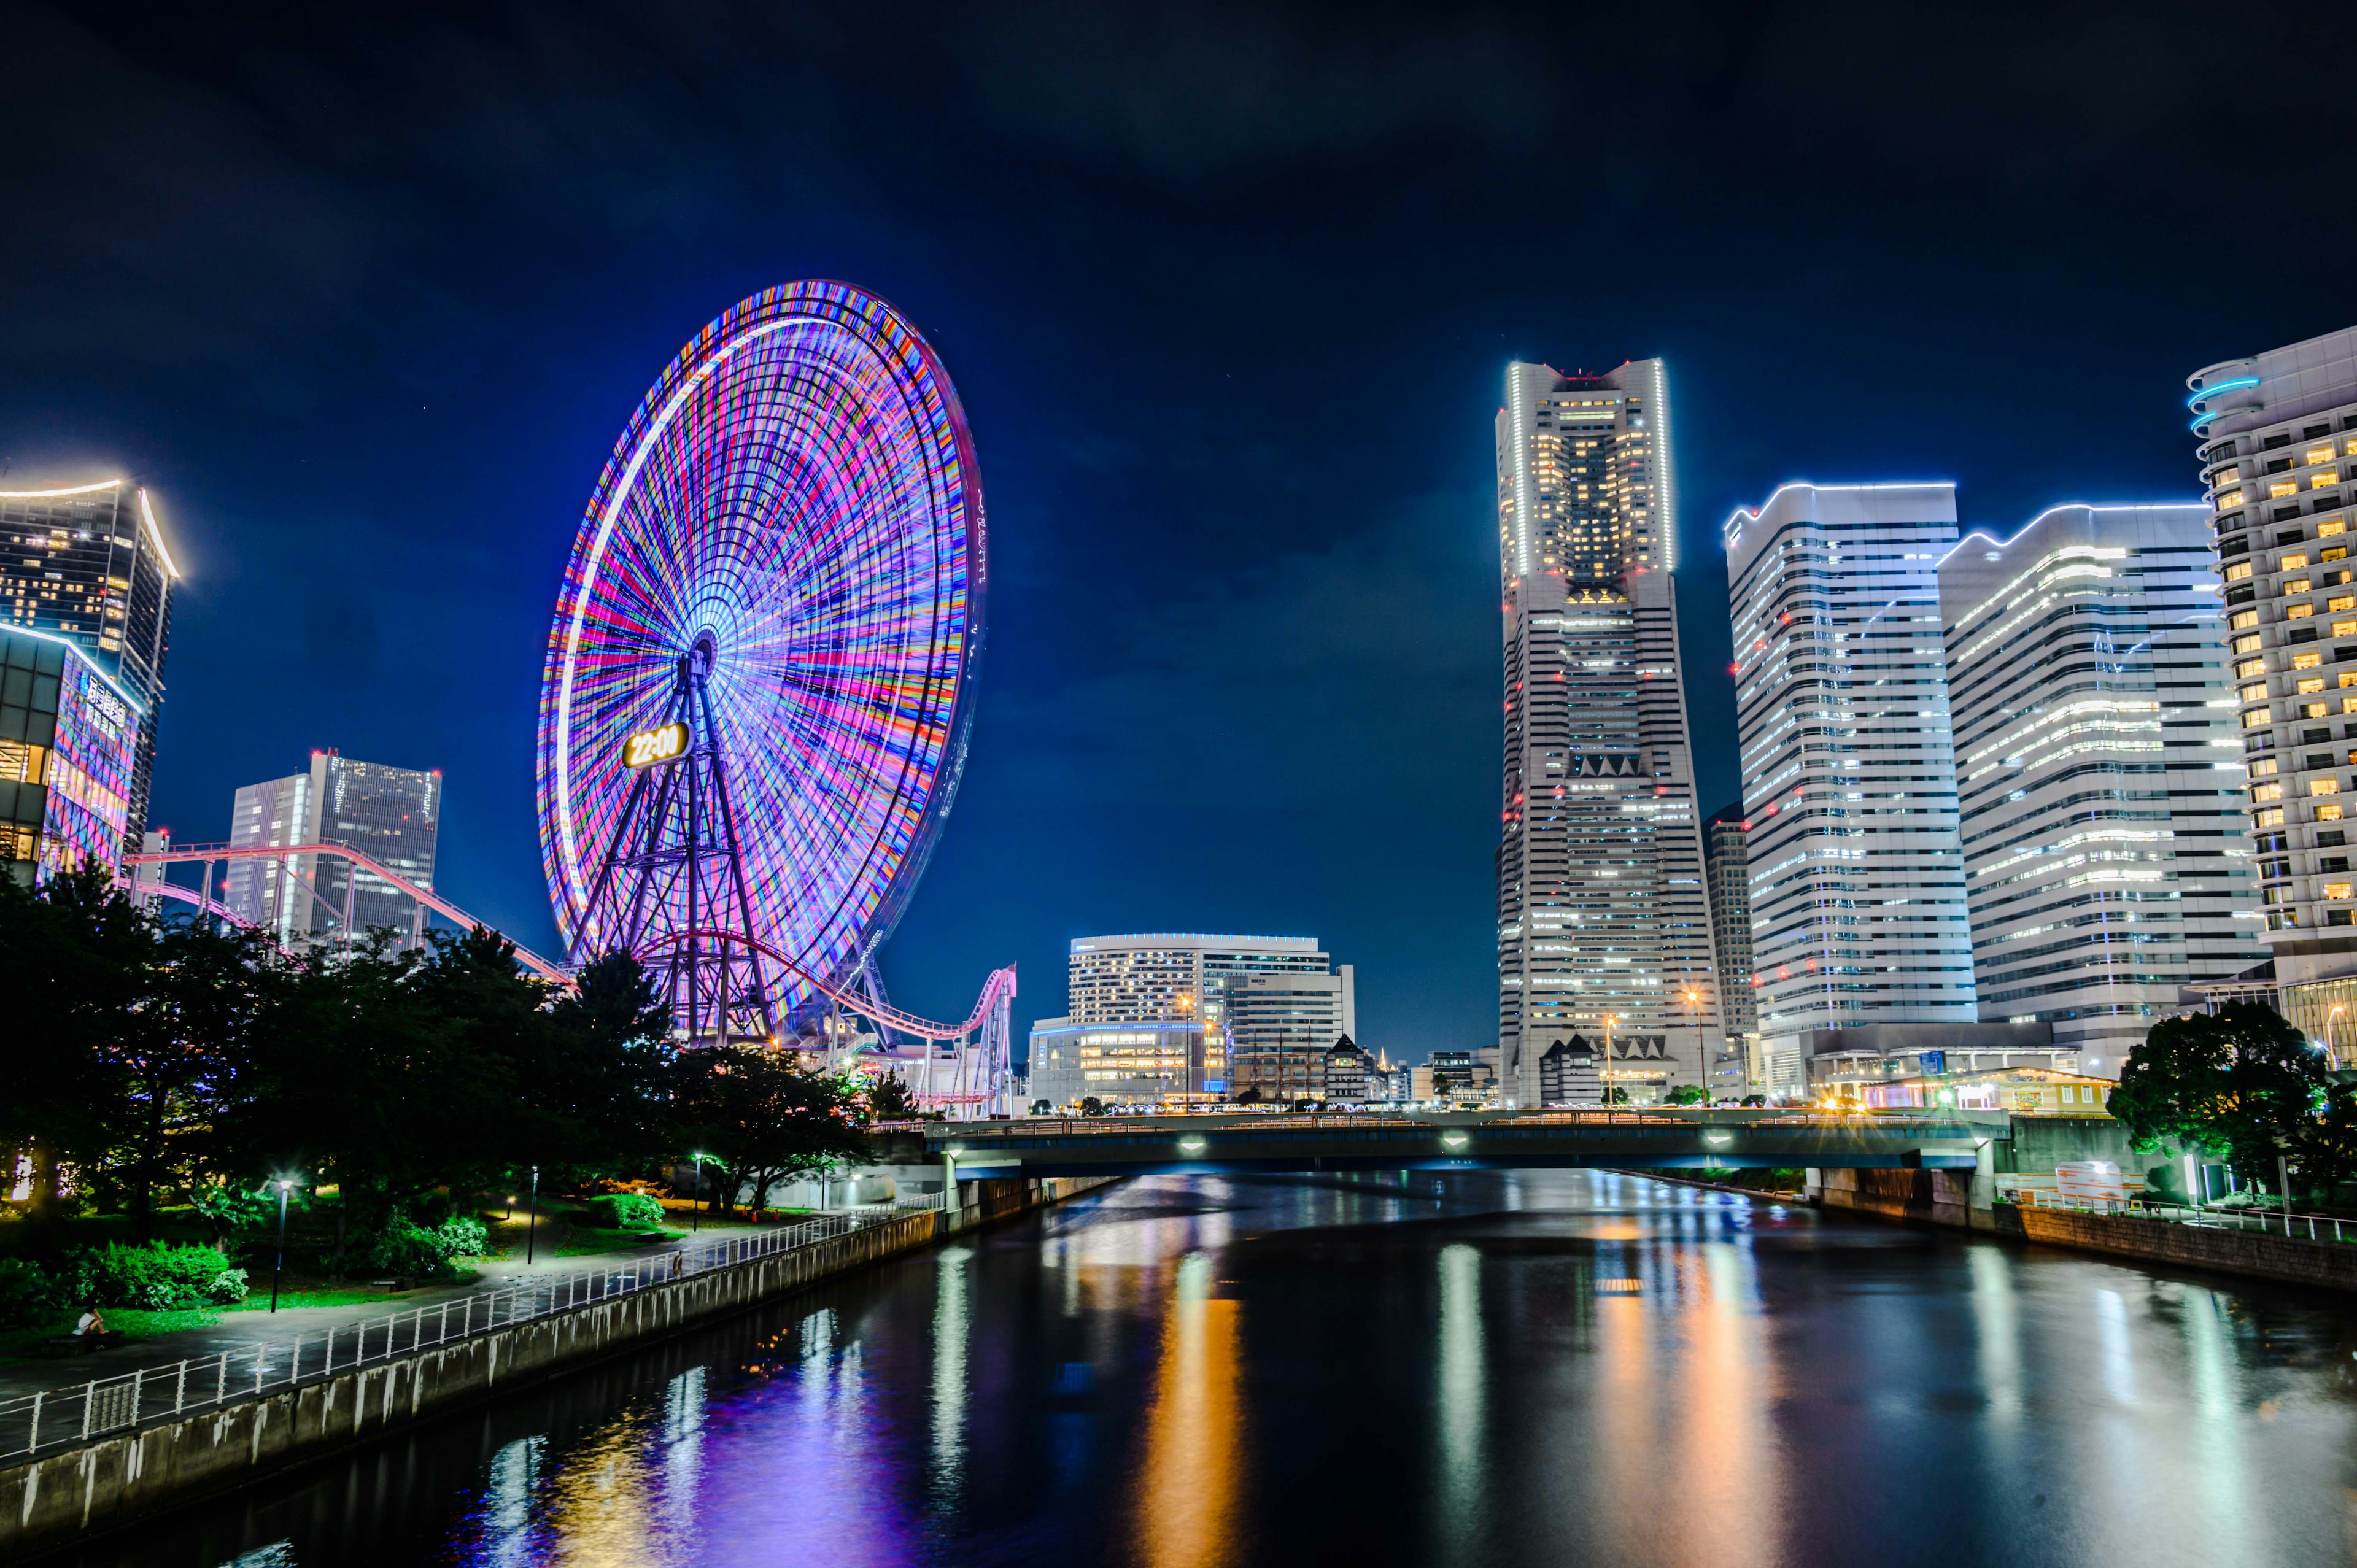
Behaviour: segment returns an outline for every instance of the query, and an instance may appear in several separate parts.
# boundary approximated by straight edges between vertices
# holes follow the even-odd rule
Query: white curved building
[[[2050,1024],[2056,1047],[2077,1049],[2083,1071],[2116,1078],[2126,1052],[2178,1004],[2179,987],[2229,980],[2266,959],[2242,791],[2244,778],[2207,505],[2053,507],[2005,542],[1975,532],[1941,562],[1938,577],[1979,1010],[1984,1021]]]
[[[1936,566],[1958,537],[1953,486],[1946,483],[1781,486],[1759,510],[1738,510],[1725,523],[1749,882],[1753,986],[1763,1050],[1778,1089],[1796,1089],[1811,1049],[1824,1049],[1823,1032],[1891,1024],[1968,1026],[1978,1019],[1955,791]]]

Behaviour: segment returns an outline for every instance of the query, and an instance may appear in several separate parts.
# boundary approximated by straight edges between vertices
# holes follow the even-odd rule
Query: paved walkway
[[[212,1325],[124,1343],[103,1350],[54,1359],[38,1357],[0,1365],[0,1399],[46,1391],[197,1358],[321,1336],[328,1331],[512,1285],[526,1279],[543,1280],[631,1264],[731,1235],[748,1233],[749,1227],[714,1228],[620,1251],[523,1263],[521,1258],[486,1260],[470,1281],[425,1286],[345,1306],[226,1312]],[[268,1301],[266,1271],[253,1299]]]

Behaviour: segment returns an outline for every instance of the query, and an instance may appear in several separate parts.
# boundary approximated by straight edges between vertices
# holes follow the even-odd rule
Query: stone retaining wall
[[[1989,1233],[2154,1262],[2324,1288],[2357,1291],[2357,1244],[2179,1223],[2125,1215],[2103,1215],[1974,1202],[1975,1173],[1914,1170],[1823,1170],[1812,1172],[1809,1197],[1824,1207]]]
[[[0,1561],[12,1561],[248,1483],[276,1471],[379,1436],[388,1429],[481,1401],[742,1311],[811,1283],[930,1245],[946,1235],[1100,1187],[1119,1177],[986,1180],[963,1184],[959,1210],[920,1211],[801,1249],[650,1287],[579,1309],[533,1320],[311,1384],[0,1469]]]

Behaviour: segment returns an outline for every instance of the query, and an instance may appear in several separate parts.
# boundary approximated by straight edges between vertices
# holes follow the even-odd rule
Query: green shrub
[[[169,1310],[236,1303],[247,1294],[245,1270],[231,1268],[223,1253],[210,1246],[171,1246],[156,1241],[140,1248],[113,1244],[68,1254],[68,1307],[84,1301],[104,1306]]]
[[[590,1198],[587,1206],[593,1222],[603,1227],[629,1230],[651,1230],[662,1228],[664,1214],[662,1205],[652,1197],[634,1191],[599,1196]]]
[[[429,1229],[401,1216],[393,1218],[363,1255],[368,1266],[401,1276],[424,1278],[447,1275],[456,1272],[454,1260],[458,1256],[483,1253],[489,1245],[485,1227],[477,1219],[455,1217]]]
[[[70,1307],[59,1283],[35,1263],[21,1259],[0,1258],[0,1328],[35,1328],[66,1315]]]

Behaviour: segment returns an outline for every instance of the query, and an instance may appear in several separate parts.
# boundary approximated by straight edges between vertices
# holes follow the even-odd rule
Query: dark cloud
[[[949,1013],[988,963],[1023,960],[1028,1016],[1060,1005],[1062,941],[1092,927],[1178,925],[1314,931],[1359,965],[1369,1040],[1411,1051],[1490,1028],[1496,719],[1490,413],[1510,354],[1598,366],[1663,353],[1678,406],[1689,684],[1711,804],[1734,792],[1717,521],[1785,478],[1955,478],[1970,520],[2006,530],[2052,499],[2187,494],[2180,379],[2192,366],[2347,324],[2356,248],[2334,190],[2355,111],[2330,78],[2352,19],[2311,8],[2193,5],[505,5],[251,12],[16,7],[0,112],[0,452],[16,477],[127,469],[157,488],[190,571],[177,619],[157,800],[184,835],[220,832],[234,785],[290,769],[314,745],[446,769],[445,882],[458,900],[543,942],[530,749],[545,619],[577,512],[625,417],[679,344],[737,298],[795,275],[851,276],[909,309],[945,355],[975,425],[995,524],[994,628],[973,766],[946,840],[888,961],[907,1000]]]

